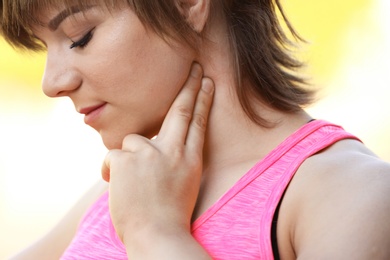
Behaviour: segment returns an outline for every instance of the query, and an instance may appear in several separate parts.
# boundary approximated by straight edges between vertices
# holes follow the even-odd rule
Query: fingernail
[[[214,86],[213,82],[209,79],[203,78],[202,81],[202,90],[209,94],[211,94],[214,90]]]
[[[197,63],[193,63],[191,70],[191,75],[194,77],[200,77],[201,75],[201,66]]]

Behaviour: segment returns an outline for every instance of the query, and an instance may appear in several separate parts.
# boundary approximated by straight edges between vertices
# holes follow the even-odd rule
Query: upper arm
[[[107,189],[107,183],[100,181],[90,189],[71,209],[60,221],[55,227],[40,239],[30,246],[11,258],[16,260],[18,259],[22,260],[35,259],[59,259],[71,241],[76,232],[79,222],[89,206]]]
[[[342,155],[338,158],[331,156],[325,159],[332,159],[325,164],[318,164],[323,166],[319,174],[312,172],[313,176],[302,181],[301,186],[307,193],[300,193],[301,205],[296,213],[293,240],[295,254],[298,259],[390,259],[390,166],[371,155],[354,152],[354,153]]]

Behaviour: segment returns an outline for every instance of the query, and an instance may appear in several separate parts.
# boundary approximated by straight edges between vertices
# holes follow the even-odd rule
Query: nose
[[[72,64],[70,58],[66,55],[62,55],[59,53],[52,53],[48,52],[47,57],[45,69],[42,81],[42,87],[43,91],[47,96],[51,97],[55,97],[68,96],[70,92],[76,90],[81,84],[81,79],[80,74],[76,68]]]

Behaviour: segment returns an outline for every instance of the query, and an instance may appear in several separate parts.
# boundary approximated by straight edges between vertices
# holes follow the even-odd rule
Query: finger
[[[202,69],[200,65],[195,62],[192,66],[190,74],[187,80],[172,105],[167,114],[157,138],[158,140],[162,140],[170,142],[171,144],[175,144],[184,145],[187,134],[189,125],[192,118],[195,102],[198,92],[200,88],[202,75]]]
[[[150,144],[150,140],[149,139],[139,135],[135,134],[130,134],[124,137],[122,144],[122,150],[130,152],[135,152],[139,151],[143,149]]]
[[[102,177],[106,182],[110,182],[110,171],[112,159],[116,150],[110,150],[106,155],[102,165],[101,172]]]
[[[209,115],[212,105],[214,90],[214,83],[211,79],[207,78],[203,78],[201,90],[198,95],[196,101],[193,117],[190,124],[186,141],[186,146],[189,151],[192,151],[197,153],[202,154],[207,124]]]

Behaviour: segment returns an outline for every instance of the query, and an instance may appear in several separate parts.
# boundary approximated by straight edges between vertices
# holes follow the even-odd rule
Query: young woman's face
[[[93,6],[83,12],[79,12],[78,8],[74,7],[71,14],[62,12],[62,10],[52,10],[40,15],[47,26],[35,28],[33,33],[47,45],[47,62],[42,84],[44,93],[51,97],[67,96],[71,98],[77,111],[85,115],[85,122],[100,133],[105,144],[109,149],[120,148],[123,138],[128,134],[134,133],[143,135],[150,138],[157,134],[163,120],[170,106],[186,79],[194,58],[194,52],[188,48],[177,44],[173,47],[143,25],[135,14],[129,7],[108,11]]]

